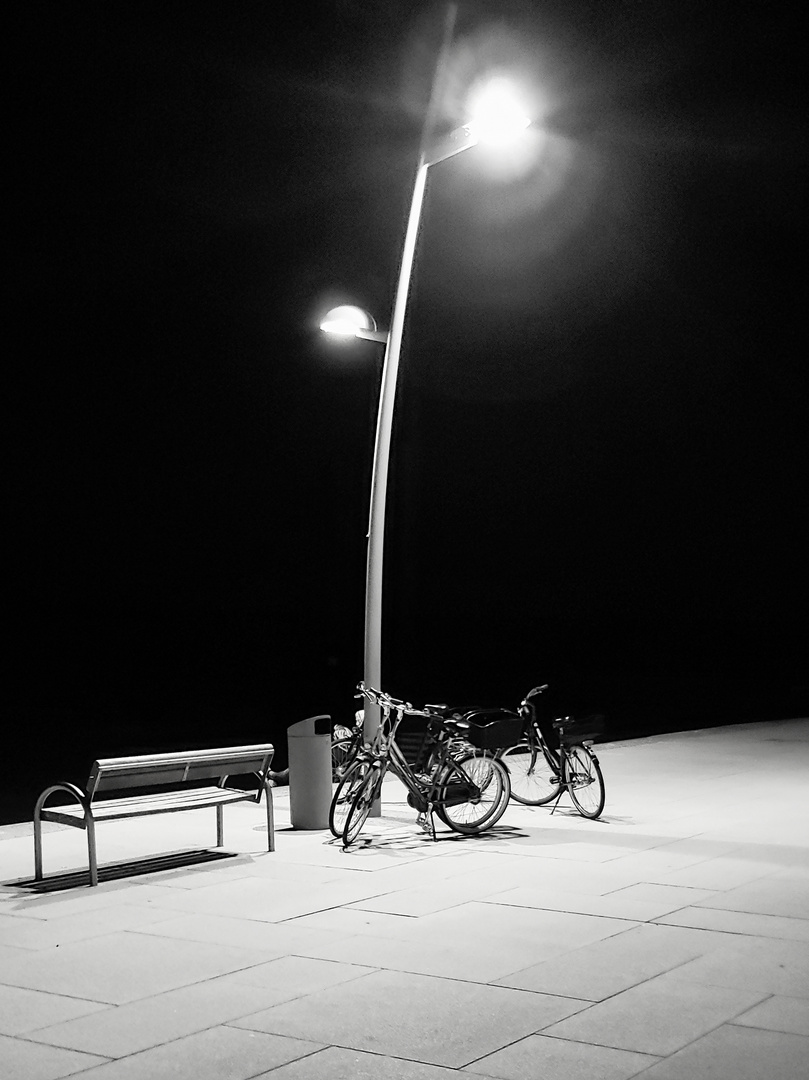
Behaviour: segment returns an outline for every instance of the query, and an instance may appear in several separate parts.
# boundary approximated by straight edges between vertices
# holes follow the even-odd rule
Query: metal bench
[[[274,747],[269,744],[257,745],[101,759],[94,762],[84,791],[72,783],[60,783],[47,788],[38,798],[34,812],[35,879],[42,880],[42,821],[54,822],[87,830],[90,879],[92,887],[98,884],[95,826],[96,822],[210,807],[216,807],[217,847],[224,844],[223,804],[249,801],[259,803],[264,791],[268,826],[268,851],[275,851],[273,802],[269,776]],[[259,780],[258,791],[226,787],[227,777],[255,773]],[[46,800],[57,791],[68,792],[77,802],[44,807]],[[161,788],[156,792],[132,794],[132,789]],[[203,786],[189,786],[206,780],[213,781]],[[96,799],[101,792],[106,798]]]

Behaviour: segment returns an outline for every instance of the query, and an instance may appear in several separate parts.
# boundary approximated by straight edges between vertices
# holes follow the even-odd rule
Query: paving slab
[[[271,1073],[263,1073],[255,1080],[458,1080],[466,1074],[456,1070],[421,1062],[333,1046],[281,1067]],[[481,1080],[480,1074],[476,1074],[476,1080]]]
[[[678,978],[704,986],[725,987],[743,987],[770,994],[809,998],[809,943],[758,938],[735,935],[717,948],[680,966],[675,973]]]
[[[809,1036],[809,999],[773,996],[734,1019],[734,1024]]]
[[[557,1037],[660,1056],[671,1055],[721,1024],[746,1011],[762,1001],[768,994],[752,990],[701,985],[676,979],[669,973],[643,982],[604,1001],[599,1002],[548,1029],[545,1033]]]
[[[809,919],[797,919],[773,915],[748,913],[702,907],[686,907],[656,920],[662,924],[688,926],[758,937],[771,937],[799,941],[809,941]]]
[[[97,912],[100,919],[103,908],[115,910],[123,906],[138,907],[159,899],[168,892],[164,887],[141,883],[137,877],[132,879],[103,882],[93,889],[80,886],[47,893],[29,892],[24,889],[18,889],[0,900],[0,914],[4,914],[46,921],[73,915],[83,915],[92,911]]]
[[[41,990],[103,1003],[120,1004],[261,963],[264,958],[254,950],[123,932],[103,935],[90,941],[73,942],[63,947],[29,953],[5,965],[0,976],[3,984]]]
[[[100,1057],[54,1047],[41,1045],[24,1040],[0,1035],[0,1059],[3,1063],[4,1076],[9,1080],[55,1080],[82,1072],[104,1061]]]
[[[726,891],[695,901],[695,905],[756,914],[766,914],[792,918],[809,919],[809,879],[802,875],[781,872],[768,875]]]
[[[0,945],[0,973],[10,964],[24,956],[24,950],[13,946],[4,946]]]
[[[486,903],[532,908],[573,912],[581,914],[643,922],[647,922],[676,910],[688,903],[689,898],[699,899],[705,892],[678,890],[677,888],[642,883],[598,895],[584,894],[555,888],[549,883],[545,887],[521,886],[483,898]]]
[[[221,882],[213,882],[202,888],[190,889],[165,888],[152,900],[153,904],[167,911],[216,914],[255,920],[277,922],[374,896],[380,891],[372,875],[364,874],[338,878],[331,877],[324,881],[276,879],[270,876],[247,877]]]
[[[654,1056],[611,1048],[567,1041],[542,1035],[533,1035],[516,1042],[467,1066],[463,1071],[474,1077],[479,1073],[498,1077],[504,1080],[556,1080],[629,1080],[659,1060]]]
[[[369,912],[369,929],[376,931],[347,938],[338,936],[325,946],[317,946],[316,954],[332,960],[349,961],[406,972],[448,977],[476,982],[493,982],[530,964],[569,952],[585,943],[609,937],[635,925],[624,920],[595,918],[568,912],[543,911],[486,904],[467,904],[416,918],[405,918]]]
[[[734,848],[730,847],[728,854],[717,857],[690,859],[686,865],[665,867],[661,865],[655,865],[652,859],[647,858],[643,871],[648,881],[675,886],[715,892],[725,892],[759,879],[780,868],[778,863],[768,864],[759,860],[753,861],[733,855]]]
[[[651,924],[639,926],[597,942],[585,945],[562,955],[522,969],[497,980],[499,984],[522,989],[562,994],[595,1002],[604,1000],[666,972],[677,970],[683,965],[723,946],[726,941],[725,935]]]
[[[237,1021],[237,1026],[314,1040],[343,1047],[458,1068],[580,1009],[583,1003],[567,998],[521,992],[505,988],[394,971],[378,971],[338,987],[326,989]],[[395,1002],[407,1005],[396,1009]]]
[[[333,941],[334,933],[327,929],[319,930],[302,919],[273,923],[229,916],[203,914],[173,913],[167,918],[168,913],[163,909],[161,920],[149,925],[148,932],[151,936],[176,938],[193,942],[204,942],[260,951],[266,960],[282,956],[298,954],[304,955],[307,947],[327,946]],[[132,932],[146,932],[147,928],[136,928]]]
[[[809,1059],[809,1038],[779,1032],[759,1031],[733,1025],[724,1025],[702,1037],[665,1060],[654,1065],[643,1074],[643,1080],[695,1080],[699,1078],[731,1078],[735,1080],[799,1080],[806,1075],[806,1064]]]
[[[118,1058],[253,1014],[257,1011],[332,985],[339,984],[369,973],[370,969],[296,957],[286,957],[240,972],[138,1000],[73,1020],[42,1027],[28,1034],[32,1040]]]
[[[87,1070],[84,1075],[90,1080],[167,1080],[249,1080],[287,1062],[305,1057],[321,1048],[318,1044],[305,1040],[277,1036],[255,1031],[246,1031],[228,1026],[217,1026]]]
[[[78,1050],[114,1059],[128,1056],[223,1023],[254,1011],[257,1006],[273,1004],[277,997],[272,992],[254,988],[225,976],[147,997],[117,1006],[108,1006],[101,1011],[56,1024],[38,1026],[27,1035],[31,1041]]]
[[[101,1011],[107,1011],[105,1004],[26,988],[0,985],[0,1034],[11,1035],[25,1034],[45,1025],[54,1024]]]
[[[20,949],[37,950],[62,946],[73,942],[91,939],[103,934],[120,930],[135,929],[165,919],[166,913],[162,910],[150,907],[146,904],[122,903],[73,911],[67,914],[56,914],[46,918],[29,918],[19,915],[0,914],[0,941]]]

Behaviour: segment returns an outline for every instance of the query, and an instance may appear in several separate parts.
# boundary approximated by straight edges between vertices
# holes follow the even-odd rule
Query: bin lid
[[[302,737],[318,735],[331,735],[332,726],[330,714],[320,714],[320,715],[308,718],[289,725],[287,731],[288,737]]]

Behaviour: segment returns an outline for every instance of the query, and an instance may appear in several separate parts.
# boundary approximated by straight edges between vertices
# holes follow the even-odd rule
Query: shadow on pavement
[[[99,884],[111,881],[168,870],[175,870],[206,863],[239,858],[239,854],[227,852],[200,849],[127,861],[100,867],[98,871]],[[40,880],[28,879],[7,882],[3,884],[39,894],[47,894],[90,885],[89,869],[52,874]]]

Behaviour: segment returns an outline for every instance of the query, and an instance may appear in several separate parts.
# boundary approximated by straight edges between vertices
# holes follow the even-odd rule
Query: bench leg
[[[223,810],[223,806],[220,804],[216,806],[217,828],[217,847],[223,847],[224,845]]]
[[[86,820],[88,843],[88,849],[90,880],[91,887],[98,885],[98,875],[95,827],[93,818],[87,813]]]
[[[271,787],[267,784],[265,787],[265,797],[267,818],[268,830],[268,850],[272,853],[275,849],[274,822],[274,807]]]
[[[41,822],[38,811],[34,814],[34,842],[35,880],[41,880],[43,876],[42,849],[42,845]]]

